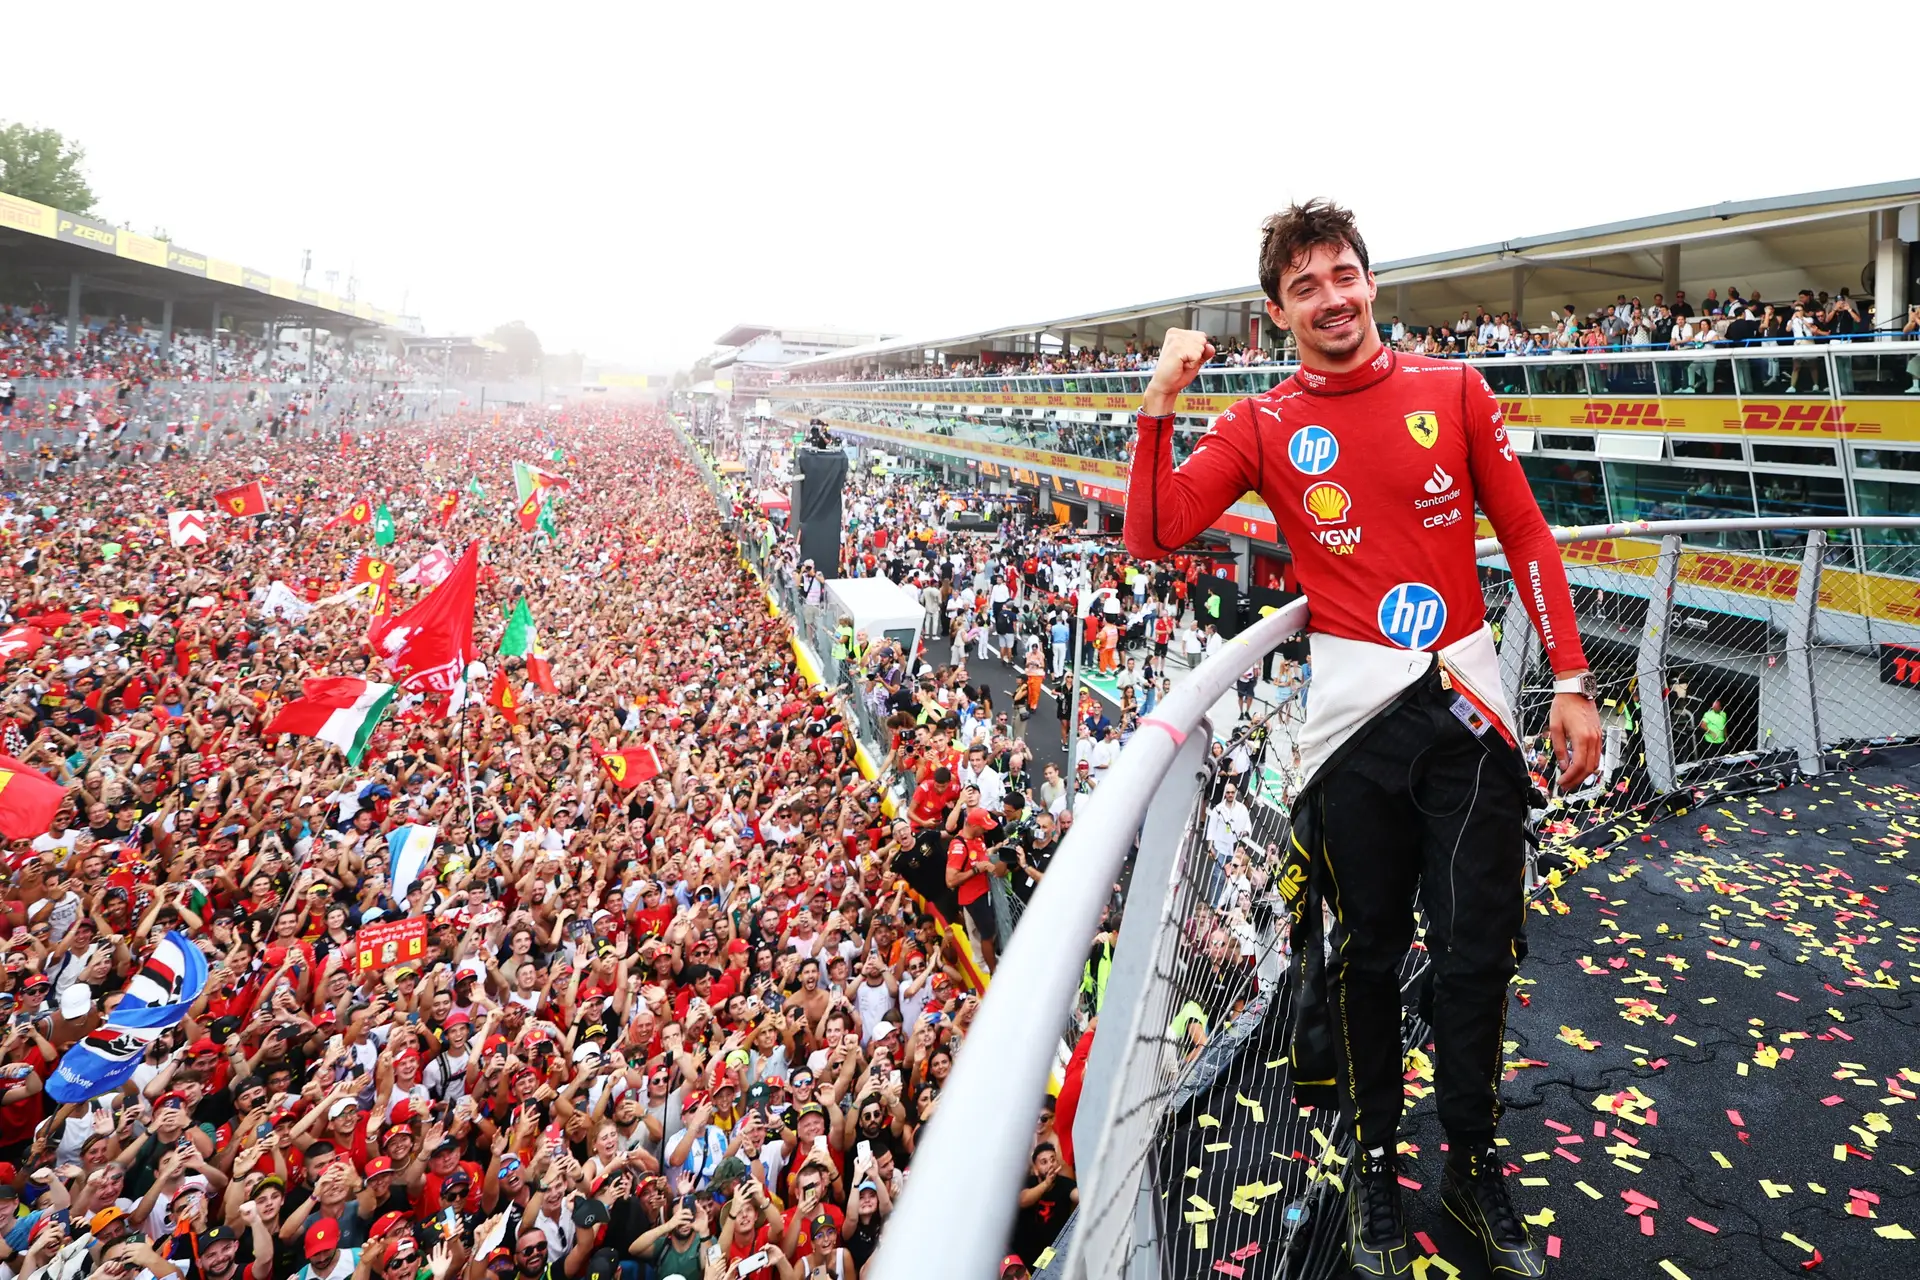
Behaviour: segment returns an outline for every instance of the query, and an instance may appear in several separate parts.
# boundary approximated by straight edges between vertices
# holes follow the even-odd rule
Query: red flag
[[[43,632],[25,625],[17,625],[0,634],[0,663],[30,656],[42,646],[46,638]]]
[[[346,430],[342,430],[339,435],[340,453],[344,457],[350,454],[353,440],[353,432]]]
[[[267,499],[262,483],[257,481],[220,491],[215,494],[215,504],[222,513],[231,516],[246,516],[264,514],[267,510]]]
[[[356,586],[365,583],[373,583],[379,589],[384,590],[391,574],[390,562],[362,553],[356,559],[350,577],[349,586]]]
[[[402,614],[389,618],[377,615],[369,637],[372,647],[401,677],[399,683],[410,691],[449,694],[463,677],[465,667],[478,658],[473,633],[479,542],[470,543],[447,579]]]
[[[616,785],[623,790],[632,789],[658,775],[660,771],[660,764],[654,748],[650,746],[626,747],[617,751],[600,751],[600,758]]]
[[[26,840],[47,833],[66,793],[65,789],[50,778],[9,756],[0,755],[0,835],[11,840]]]
[[[461,499],[461,492],[457,489],[439,497],[437,504],[437,513],[440,524],[444,526],[449,523],[458,506]]]
[[[522,530],[530,532],[536,528],[540,511],[544,501],[542,487],[535,487],[515,512]]]
[[[349,507],[327,523],[324,528],[331,529],[343,523],[359,526],[369,523],[373,517],[372,506],[366,499],[356,499]]]
[[[499,709],[510,725],[519,725],[518,708],[519,702],[504,669],[496,670],[492,685],[487,698],[488,704]]]

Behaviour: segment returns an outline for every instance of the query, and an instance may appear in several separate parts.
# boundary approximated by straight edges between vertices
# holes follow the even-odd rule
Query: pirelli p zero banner
[[[119,241],[117,229],[109,224],[86,216],[61,211],[58,215],[55,236],[59,240],[117,254]]]

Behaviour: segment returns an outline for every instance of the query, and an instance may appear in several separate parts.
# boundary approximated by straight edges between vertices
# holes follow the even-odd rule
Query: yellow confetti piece
[[[1215,1117],[1209,1114],[1201,1114],[1197,1119],[1197,1123],[1200,1128],[1216,1128],[1220,1126],[1220,1121]]]
[[[1845,1144],[1835,1144],[1833,1151],[1833,1157],[1836,1161],[1845,1162],[1848,1153]]]
[[[1215,1216],[1215,1210],[1207,1200],[1197,1194],[1193,1194],[1188,1197],[1188,1203],[1197,1212],[1204,1215],[1203,1220],[1212,1220]]]
[[[1690,1280],[1690,1276],[1669,1260],[1663,1258],[1659,1264],[1665,1272],[1675,1280]]]
[[[1716,1162],[1721,1168],[1730,1170],[1733,1166],[1730,1160],[1717,1150],[1714,1150],[1709,1153]]]
[[[1759,1184],[1764,1193],[1771,1199],[1779,1198],[1780,1194],[1791,1193],[1793,1189],[1792,1184],[1776,1183],[1766,1179],[1760,1179]]]
[[[1270,1070],[1279,1068],[1286,1065],[1288,1061],[1288,1057],[1284,1055],[1276,1059],[1266,1062],[1266,1067]]]
[[[1814,1246],[1789,1232],[1782,1232],[1782,1239],[1800,1248],[1805,1252],[1812,1253],[1816,1251]]]
[[[1529,1224],[1543,1228],[1550,1227],[1555,1219],[1555,1212],[1550,1206],[1542,1209],[1539,1213],[1525,1216],[1525,1221]]]
[[[1035,1269],[1043,1270],[1048,1266],[1055,1256],[1055,1251],[1051,1246],[1041,1252],[1034,1260]]]
[[[1243,1094],[1236,1092],[1235,1099],[1237,1103],[1249,1110],[1255,1123],[1264,1123],[1265,1115],[1263,1104],[1255,1100],[1247,1098]]]
[[[1206,1144],[1202,1148],[1205,1153],[1215,1153],[1230,1150],[1232,1145],[1230,1142],[1218,1142],[1214,1143]]]
[[[1822,1195],[1826,1194],[1826,1189],[1822,1184],[1811,1182],[1807,1182],[1807,1188],[1811,1193]]]
[[[1551,1185],[1548,1178],[1536,1176],[1518,1178],[1520,1185],[1528,1187],[1545,1187]]]
[[[1634,1164],[1622,1159],[1616,1158],[1611,1162],[1617,1166],[1633,1174],[1640,1174],[1644,1172],[1643,1166]]]
[[[1209,1246],[1209,1228],[1206,1222],[1198,1222],[1193,1224],[1194,1239],[1193,1246],[1197,1251],[1206,1251]]]
[[[1698,999],[1698,1003],[1705,1005],[1712,1005],[1717,1003],[1717,997],[1706,997]]]
[[[1597,1190],[1583,1180],[1575,1182],[1576,1187],[1591,1199],[1598,1201],[1604,1198],[1601,1192]]]
[[[1523,1161],[1530,1162],[1544,1161],[1550,1158],[1550,1152],[1543,1152],[1534,1152],[1523,1155]]]
[[[1689,1047],[1698,1047],[1697,1042],[1687,1037],[1675,1034],[1672,1038],[1677,1042],[1685,1045]]]
[[[1417,1280],[1425,1280],[1430,1272],[1437,1272],[1451,1280],[1459,1276],[1459,1269],[1438,1254],[1417,1256],[1413,1259],[1412,1272]]]
[[[1895,1240],[1911,1240],[1915,1238],[1913,1233],[1899,1224],[1891,1223],[1875,1228],[1875,1234],[1883,1238]]]
[[[1189,1166],[1185,1172],[1185,1176],[1190,1179],[1198,1179],[1201,1175],[1202,1171],[1199,1166]]]
[[[1749,1071],[1748,1064],[1745,1060],[1740,1060],[1736,1065],[1738,1075],[1744,1077],[1748,1075]]]

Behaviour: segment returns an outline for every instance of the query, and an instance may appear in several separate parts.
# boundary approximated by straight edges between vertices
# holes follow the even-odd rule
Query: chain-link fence
[[[1252,743],[1244,731],[1212,753],[1208,722],[1170,724],[1181,745],[1116,859],[1132,876],[1077,1127],[1081,1204],[1047,1274],[1206,1276],[1260,1253],[1262,1276],[1317,1277],[1340,1267],[1348,1141],[1340,1117],[1295,1106],[1289,1070],[1294,1017],[1284,898],[1288,814],[1266,785],[1291,749],[1292,725],[1271,719]],[[1529,857],[1529,891],[1552,896],[1627,813],[1669,803],[1681,807],[1843,767],[1851,752],[1920,736],[1920,547],[1910,544],[1920,521],[1882,522],[1860,534],[1767,528],[1770,544],[1798,540],[1798,549],[1723,551],[1734,524],[1699,522],[1562,532],[1564,558],[1603,722],[1600,767],[1561,793],[1547,731],[1554,679],[1524,599],[1497,558],[1482,568],[1486,614],[1501,653],[1502,687],[1536,789],[1554,795],[1533,813],[1540,843]],[[1410,1103],[1432,1090],[1427,1029],[1410,997],[1403,1021],[1405,1089]],[[1419,924],[1400,973],[1410,994],[1426,964]],[[1266,649],[1287,638],[1272,619],[1247,633]],[[1188,677],[1206,684],[1212,665],[1245,667],[1250,653],[1228,653]],[[1058,939],[1059,966],[1078,962],[1080,947]],[[1095,857],[1084,844],[1062,854]]]

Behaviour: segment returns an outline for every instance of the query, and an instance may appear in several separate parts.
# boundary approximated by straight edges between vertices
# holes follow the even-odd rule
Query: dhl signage
[[[1876,437],[1898,440],[1920,440],[1920,404],[1899,401],[1753,400],[1718,398],[1677,397],[1660,399],[1627,398],[1596,400],[1545,398],[1511,398],[1498,401],[1504,423],[1517,428],[1580,428],[1696,434],[1761,435],[1780,437]]]
[[[1676,583],[1788,603],[1796,597],[1801,566],[1796,562],[1683,547],[1676,573]],[[1819,602],[1822,608],[1885,620],[1911,622],[1920,619],[1920,580],[1824,568],[1820,576]],[[1563,549],[1563,560],[1570,565],[1585,565],[1646,577],[1653,575],[1660,545],[1650,540],[1620,538],[1570,544]]]

